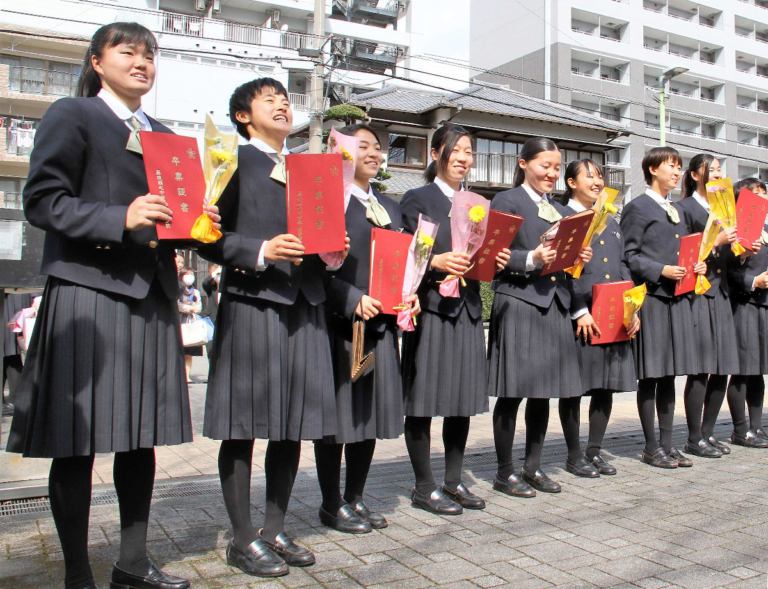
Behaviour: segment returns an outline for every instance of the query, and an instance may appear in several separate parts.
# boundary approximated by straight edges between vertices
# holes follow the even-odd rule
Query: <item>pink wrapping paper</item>
[[[22,333],[23,331],[24,323],[27,318],[36,317],[36,309],[33,307],[29,307],[18,311],[7,325],[13,333]]]
[[[407,298],[416,293],[426,271],[432,247],[430,246],[428,251],[417,252],[419,238],[421,233],[435,241],[438,232],[439,224],[420,214],[416,231],[411,243],[407,260],[403,288],[403,304],[408,307],[399,311],[397,317],[397,324],[404,331],[414,331],[413,319],[411,314],[412,308],[405,302]]]

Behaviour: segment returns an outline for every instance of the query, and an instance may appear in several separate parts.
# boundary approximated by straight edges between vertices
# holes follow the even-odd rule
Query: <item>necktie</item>
[[[274,167],[271,173],[270,178],[274,180],[283,184],[287,183],[286,177],[285,158],[283,154],[279,152],[275,154],[278,160],[278,162]]]
[[[768,232],[767,232],[764,230],[762,230],[761,235],[761,240],[763,244],[764,245],[768,245]]]
[[[133,128],[130,134],[126,147],[127,150],[140,154],[143,154],[143,150],[140,138],[141,124],[136,116],[132,116],[129,122]]]
[[[367,207],[366,214],[367,219],[379,227],[384,227],[391,224],[391,220],[385,208],[379,203],[377,198],[373,194],[369,194],[369,207]]]
[[[679,224],[680,220],[679,213],[669,201],[666,205],[667,210],[667,214],[670,220],[675,224]]]
[[[550,204],[547,198],[543,196],[539,202],[538,206],[539,210],[538,216],[543,219],[550,223],[554,223],[563,218],[561,214]]]

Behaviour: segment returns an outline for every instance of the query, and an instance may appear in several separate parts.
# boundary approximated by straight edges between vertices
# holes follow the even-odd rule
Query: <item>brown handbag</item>
[[[352,355],[351,370],[351,381],[354,383],[365,374],[373,366],[374,356],[373,350],[367,354],[364,354],[365,332],[365,321],[361,319],[354,319],[353,324]]]

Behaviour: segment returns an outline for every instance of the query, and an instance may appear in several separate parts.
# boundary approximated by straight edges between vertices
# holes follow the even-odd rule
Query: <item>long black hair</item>
[[[96,31],[92,38],[85,55],[77,87],[77,97],[95,97],[102,88],[101,79],[92,64],[92,57],[102,58],[105,50],[124,43],[143,47],[153,54],[157,52],[158,45],[155,36],[149,29],[135,22],[117,22],[103,26]]]
[[[424,173],[424,177],[427,183],[433,183],[439,172],[447,169],[450,156],[460,139],[465,136],[469,138],[474,148],[474,143],[470,134],[463,126],[447,123],[440,127],[433,135],[431,142],[431,148],[440,154],[438,160],[433,160],[429,165]]]
[[[519,156],[518,165],[515,171],[513,182],[513,187],[521,186],[525,180],[525,171],[519,165],[520,160],[527,162],[531,161],[542,152],[551,151],[559,151],[558,147],[551,139],[543,137],[535,137],[527,140],[522,149]]]
[[[564,174],[565,192],[559,199],[562,205],[566,205],[572,197],[573,190],[568,183],[569,178],[576,180],[582,169],[586,170],[587,177],[591,177],[592,173],[592,169],[590,166],[594,167],[599,177],[603,177],[603,172],[600,166],[598,165],[592,160],[588,158],[585,158],[573,161],[568,164]]]
[[[359,131],[364,130],[368,132],[373,135],[377,142],[381,145],[381,141],[378,134],[370,125],[363,123],[356,123],[358,124],[347,125],[337,130],[337,132],[343,135],[350,136],[355,136]]]
[[[759,179],[754,177],[749,177],[743,179],[739,181],[733,186],[735,199],[738,200],[740,192],[744,188],[753,192],[759,187],[766,191],[766,184]]]
[[[691,196],[697,192],[698,188],[698,184],[697,180],[693,178],[692,173],[698,174],[705,186],[709,179],[709,170],[716,157],[710,154],[700,153],[695,156],[690,160],[688,168],[683,175],[681,193],[681,197],[684,198]]]

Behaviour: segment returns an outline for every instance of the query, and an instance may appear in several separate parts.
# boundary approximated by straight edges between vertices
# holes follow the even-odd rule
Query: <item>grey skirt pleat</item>
[[[223,293],[220,302],[210,366],[203,432],[206,437],[219,440],[241,439],[298,440],[313,440],[337,434],[332,363],[325,314],[322,306],[311,306],[301,294],[293,305],[283,305],[251,297],[244,297]]]
[[[668,376],[698,374],[699,366],[693,315],[690,299],[686,296],[669,299],[648,295],[640,312],[641,328],[636,337],[632,340],[632,344],[638,379],[657,378]]]
[[[745,375],[768,375],[768,308],[747,303],[738,303],[733,306],[733,315],[735,327],[736,342],[739,364],[739,371],[732,374]]]
[[[98,291],[54,278],[49,278],[40,308],[25,364],[7,450],[33,457],[57,458],[126,451],[156,446],[181,444],[192,440],[192,429],[176,300],[168,300],[158,282],[154,282],[146,298],[138,300],[112,293]]]
[[[511,296],[496,293],[492,307],[488,349],[490,361],[488,388],[488,395],[503,398],[565,398],[583,395],[583,391],[571,318],[556,298],[546,310]]]
[[[701,295],[694,297],[691,303],[696,333],[696,343],[698,347],[699,373],[724,375],[737,374],[739,370],[739,363],[733,314],[730,303],[718,288],[714,297],[708,297]]]
[[[338,444],[354,443],[374,439],[395,439],[403,433],[403,394],[397,328],[394,318],[386,318],[386,328],[379,332],[367,327],[364,351],[374,353],[373,369],[353,383],[351,379],[352,323],[344,319],[328,317],[334,371],[336,416],[338,427],[336,435],[324,438],[324,442]]]
[[[601,389],[624,392],[637,390],[637,379],[631,342],[627,341],[605,344],[593,345],[578,337],[577,342],[577,356],[581,370],[582,385],[585,393],[595,389]]]
[[[464,304],[456,318],[452,318],[424,310],[418,317],[415,331],[403,333],[402,358],[403,382],[406,416],[425,417],[468,417],[488,411],[489,405],[487,392],[484,385],[487,379],[487,363],[485,355],[484,328],[481,319],[473,320]]]

